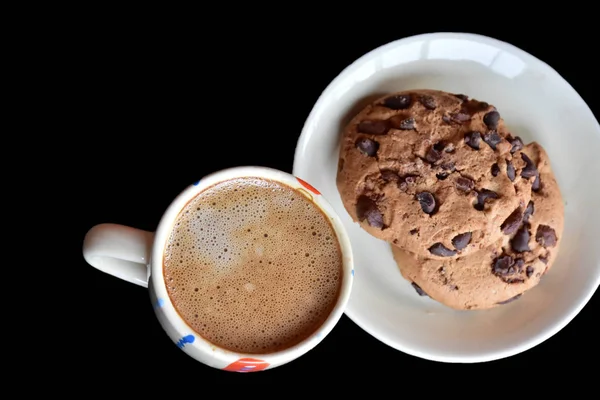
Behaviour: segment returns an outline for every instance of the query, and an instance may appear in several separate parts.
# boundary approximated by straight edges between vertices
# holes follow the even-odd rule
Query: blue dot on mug
[[[161,298],[159,298],[156,302],[154,306],[154,308],[162,308],[164,305],[164,300]]]
[[[188,342],[190,344],[194,342],[195,338],[193,335],[186,335],[188,336],[184,336],[177,341],[176,344],[179,348],[183,348]]]
[[[354,276],[354,269],[351,270],[351,275]]]
[[[194,186],[200,185],[199,184],[201,180],[199,180],[193,183]]]

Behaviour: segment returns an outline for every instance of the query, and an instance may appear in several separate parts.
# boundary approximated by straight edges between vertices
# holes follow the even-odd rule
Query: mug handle
[[[83,254],[86,261],[92,266],[106,273],[143,287],[148,287],[148,272],[154,236],[154,232],[150,232],[122,225],[105,223],[94,226],[85,235],[83,246]]]

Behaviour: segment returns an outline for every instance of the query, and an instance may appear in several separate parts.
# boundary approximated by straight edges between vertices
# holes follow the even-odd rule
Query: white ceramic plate
[[[293,173],[319,189],[338,212],[349,233],[355,259],[355,281],[346,314],[367,332],[391,347],[415,356],[445,362],[479,362],[507,357],[526,350],[549,338],[567,324],[590,299],[600,282],[600,213],[597,208],[600,203],[600,127],[587,105],[570,85],[548,65],[514,46],[486,37],[470,34],[436,33],[405,38],[378,48],[358,59],[335,78],[318,99],[305,124],[296,149]],[[541,283],[518,301],[488,311],[455,311],[425,297],[418,297],[409,283],[402,278],[394,261],[388,244],[369,235],[352,221],[342,204],[335,182],[338,159],[339,139],[342,129],[352,116],[372,100],[390,92],[428,87],[463,94],[494,104],[501,113],[510,131],[523,138],[525,142],[538,141],[548,152],[565,201],[565,228],[558,260]]]

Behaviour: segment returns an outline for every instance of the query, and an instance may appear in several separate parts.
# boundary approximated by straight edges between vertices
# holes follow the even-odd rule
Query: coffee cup
[[[116,224],[99,224],[90,229],[84,239],[83,256],[90,265],[104,272],[149,289],[150,300],[160,324],[170,339],[185,353],[208,366],[227,371],[252,372],[270,369],[290,362],[314,348],[332,330],[344,311],[350,295],[354,273],[351,245],[343,224],[325,198],[310,184],[288,173],[264,167],[235,167],[210,174],[186,188],[169,204],[154,233]]]

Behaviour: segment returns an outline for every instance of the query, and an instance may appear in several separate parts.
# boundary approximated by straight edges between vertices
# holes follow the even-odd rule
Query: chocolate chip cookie
[[[393,254],[403,276],[410,281],[419,295],[427,295],[434,299],[455,309],[487,309],[516,300],[528,290],[537,285],[542,277],[552,265],[557,255],[562,237],[564,222],[564,208],[560,190],[553,174],[547,154],[539,144],[533,142],[522,149],[521,155],[526,161],[526,166],[517,168],[518,174],[532,176],[534,189],[527,204],[514,209],[501,226],[503,236],[489,246],[466,256],[453,259],[434,259],[406,251],[396,246],[392,246]],[[499,168],[504,171],[506,165]]]
[[[337,186],[346,210],[369,233],[416,255],[441,260],[455,259],[487,248],[518,228],[516,210],[525,208],[531,199],[531,192],[540,187],[533,154],[522,153],[523,141],[508,131],[499,112],[493,105],[461,95],[432,90],[412,90],[389,95],[368,106],[352,119],[343,132],[337,175]]]

